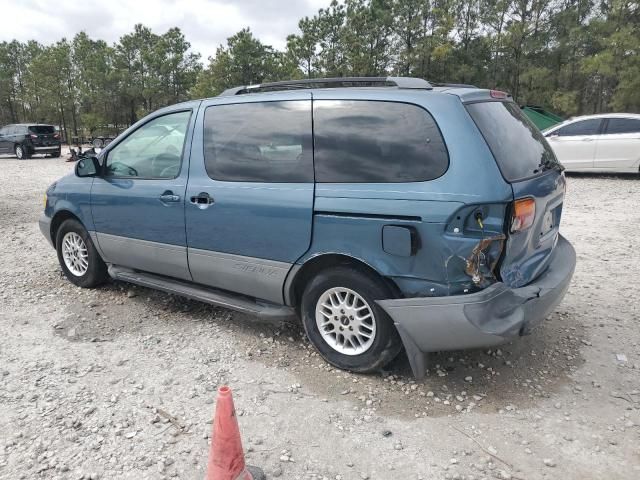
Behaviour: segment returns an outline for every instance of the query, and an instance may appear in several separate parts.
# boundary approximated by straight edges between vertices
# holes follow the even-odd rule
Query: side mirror
[[[100,169],[100,165],[98,159],[94,156],[82,158],[76,163],[75,169],[75,173],[77,177],[93,177],[97,176]]]

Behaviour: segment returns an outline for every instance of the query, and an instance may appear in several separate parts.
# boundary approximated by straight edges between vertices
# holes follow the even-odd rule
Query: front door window
[[[168,179],[177,177],[180,169],[185,138],[191,112],[185,111],[170,114],[155,118],[138,129],[121,142],[109,152],[106,162],[105,177],[124,177],[146,179]]]

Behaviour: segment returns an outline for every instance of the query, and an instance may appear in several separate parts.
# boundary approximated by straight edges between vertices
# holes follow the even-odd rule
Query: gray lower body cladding
[[[564,296],[567,290],[575,268],[576,256],[574,248],[564,237],[559,236],[549,268],[535,280],[524,287],[511,289],[500,281],[481,291],[472,294],[443,297],[429,297],[383,300],[377,301],[393,320],[403,341],[414,375],[418,378],[424,377],[426,370],[426,353],[430,352],[496,346],[515,337],[526,334],[543,321]]]
[[[262,319],[274,321],[288,320],[295,317],[295,311],[290,307],[272,303],[239,294],[179,280],[174,278],[144,272],[140,272],[127,268],[111,265],[108,270],[109,274],[113,279],[127,282],[177,295],[234,310],[243,313],[256,316]]]

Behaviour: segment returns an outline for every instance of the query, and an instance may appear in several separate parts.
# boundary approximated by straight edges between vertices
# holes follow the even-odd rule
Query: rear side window
[[[328,183],[370,183],[413,182],[431,180],[441,176],[447,170],[449,161],[445,143],[435,121],[428,112],[418,106],[400,103],[371,101],[316,100],[314,104],[314,133],[316,181]]]
[[[250,103],[212,106],[206,109],[204,120],[204,155],[207,174],[215,180],[230,181],[285,183],[313,182],[313,165],[311,111],[311,102],[307,100]]]
[[[54,134],[55,130],[53,126],[43,125],[38,125],[36,126],[30,126],[29,129],[30,132],[36,134],[40,135],[43,134]]]
[[[606,132],[608,134],[640,133],[640,119],[616,118],[610,118],[607,125]]]
[[[537,127],[522,113],[520,108],[513,102],[505,102],[490,101],[469,104],[465,106],[484,137],[496,160],[504,178],[510,182],[530,177],[542,171],[543,167],[558,163],[553,152]]]
[[[561,136],[596,135],[600,133],[601,121],[600,119],[587,119],[589,120],[578,121],[570,124],[555,131],[554,134]]]

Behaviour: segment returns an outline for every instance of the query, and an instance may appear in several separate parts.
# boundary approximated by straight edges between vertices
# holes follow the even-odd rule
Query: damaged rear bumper
[[[429,297],[383,300],[377,302],[391,316],[401,337],[409,358],[414,375],[418,378],[424,377],[426,370],[426,352],[496,346],[515,337],[527,334],[536,326],[541,323],[565,295],[574,271],[576,260],[575,250],[567,240],[560,235],[548,269],[531,283],[523,287],[512,289],[500,282],[496,283],[481,291],[472,294],[443,297]]]

